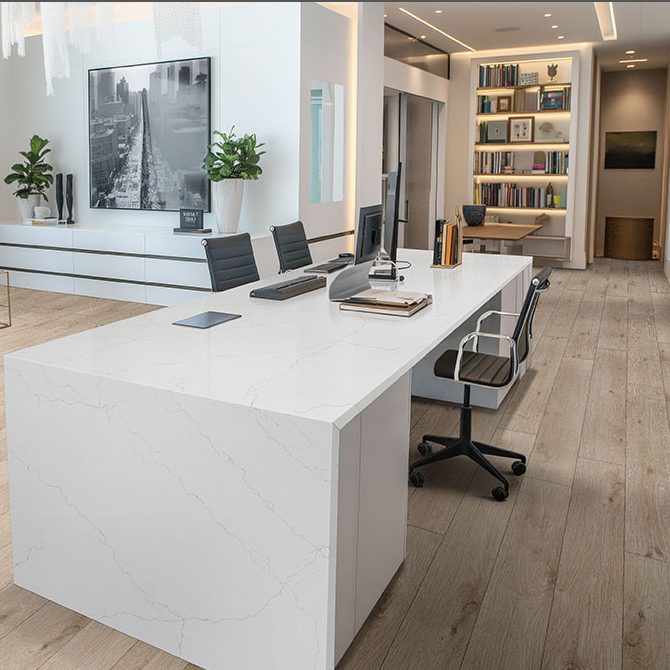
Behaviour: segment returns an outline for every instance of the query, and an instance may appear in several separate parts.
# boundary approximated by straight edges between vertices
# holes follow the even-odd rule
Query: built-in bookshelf
[[[573,145],[570,131],[574,123],[571,113],[576,103],[573,90],[573,55],[555,57],[523,57],[514,61],[487,62],[482,60],[473,60],[473,90],[474,132],[472,139],[472,203],[486,204],[488,218],[503,223],[533,223],[536,217],[545,213],[543,228],[522,242],[524,253],[560,260],[569,260],[572,223],[570,161]]]

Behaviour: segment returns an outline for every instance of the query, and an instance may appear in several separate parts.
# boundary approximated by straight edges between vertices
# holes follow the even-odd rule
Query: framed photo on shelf
[[[528,116],[526,117],[512,117],[508,119],[508,140],[510,143],[519,142],[534,142],[534,116]]]
[[[508,135],[508,125],[506,121],[502,120],[503,121],[490,121],[487,126],[486,143],[506,143]]]
[[[512,112],[512,96],[499,96],[497,100],[498,112]]]

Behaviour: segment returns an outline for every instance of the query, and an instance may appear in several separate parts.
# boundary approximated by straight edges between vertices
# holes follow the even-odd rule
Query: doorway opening
[[[433,244],[434,225],[438,211],[438,181],[441,177],[438,158],[439,136],[440,129],[438,122],[444,103],[387,88],[384,92],[383,190],[386,194],[386,178],[389,173],[396,171],[398,164],[403,164],[400,185],[400,201],[398,247],[429,250]]]

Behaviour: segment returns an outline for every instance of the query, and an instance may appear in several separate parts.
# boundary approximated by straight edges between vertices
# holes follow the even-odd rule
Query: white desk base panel
[[[285,303],[250,300],[246,286],[10,354],[4,357],[14,583],[209,670],[332,670],[404,559],[411,376],[448,333],[458,331],[531,268],[529,259],[501,257],[491,265],[471,255],[455,273],[430,270],[428,252],[406,252],[414,266],[406,290],[431,290],[437,297],[435,304],[408,321],[342,314],[319,291]],[[171,326],[172,321],[210,308],[241,313],[243,318],[203,332]]]

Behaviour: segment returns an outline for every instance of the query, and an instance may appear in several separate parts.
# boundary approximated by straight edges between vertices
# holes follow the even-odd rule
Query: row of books
[[[487,152],[474,152],[474,174],[515,174],[519,175],[528,174],[568,174],[569,161],[567,151],[549,151],[543,152],[539,151],[531,152],[527,151],[521,152],[505,151]]]
[[[368,289],[352,296],[340,303],[339,310],[408,317],[414,314],[432,303],[432,298],[430,294],[379,289]]]
[[[567,203],[567,192],[565,188],[558,194],[554,194],[545,187],[520,187],[513,183],[482,183],[475,184],[474,195],[474,203],[500,207],[516,207],[539,208],[552,207],[565,208]]]
[[[540,109],[544,111],[570,110],[571,90],[570,86],[565,88],[549,89],[550,90],[543,89],[541,94],[540,105]]]
[[[491,87],[514,86],[519,85],[519,64],[514,64],[506,65],[503,64],[499,65],[479,65],[479,87]]]
[[[436,223],[434,247],[433,248],[433,265],[455,265],[460,262],[461,248],[462,241],[459,227],[457,223],[450,223],[445,220],[437,220]]]
[[[513,113],[547,111],[570,111],[571,90],[569,86],[564,88],[528,90],[521,89],[515,90],[511,96],[502,96],[502,103],[501,96],[477,95],[477,114],[500,113]]]

